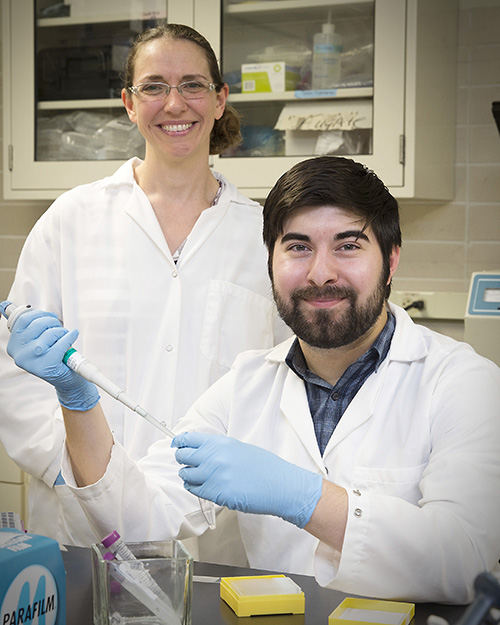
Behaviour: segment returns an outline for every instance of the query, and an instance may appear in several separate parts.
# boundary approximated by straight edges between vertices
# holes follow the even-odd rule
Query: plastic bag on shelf
[[[341,86],[369,87],[373,86],[373,43],[362,45],[346,51],[341,54],[342,76],[342,81]]]
[[[253,53],[248,55],[248,61],[257,63],[270,62],[284,62],[293,67],[301,67],[312,57],[312,50],[306,46],[300,44],[296,45],[283,44],[268,46]]]
[[[134,156],[143,158],[145,149],[144,140],[135,125],[131,123],[126,114],[118,116],[97,111],[75,111],[67,113],[62,113],[46,118],[42,117],[38,119],[36,159],[40,161],[57,160],[125,160]]]
[[[95,133],[113,118],[109,113],[100,113],[96,111],[84,111],[80,110],[69,113],[64,116],[69,126],[77,132],[88,135],[91,135]]]
[[[321,132],[317,138],[314,153],[316,155],[347,155],[370,154],[372,150],[371,146],[372,134],[371,129],[355,129],[347,131],[335,130]]]

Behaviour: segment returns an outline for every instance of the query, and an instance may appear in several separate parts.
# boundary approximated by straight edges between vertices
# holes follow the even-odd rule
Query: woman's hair
[[[194,43],[201,48],[208,63],[211,79],[216,86],[216,91],[219,93],[224,84],[215,54],[209,42],[198,32],[189,26],[178,24],[161,23],[156,26],[144,31],[138,35],[129,51],[125,69],[124,84],[125,90],[134,85],[133,81],[136,59],[143,46],[154,40],[163,38],[174,40],[183,39]],[[233,107],[226,105],[223,115],[219,120],[215,120],[210,139],[210,154],[219,154],[229,147],[239,145],[242,141],[240,129],[240,117]]]
[[[323,156],[301,161],[280,177],[269,194],[264,204],[264,215],[263,238],[269,252],[269,271],[272,276],[272,257],[276,241],[283,231],[284,223],[297,209],[327,206],[337,207],[350,211],[364,220],[364,228],[371,227],[382,253],[384,271],[389,276],[389,260],[394,247],[400,247],[402,243],[398,203],[375,173],[362,164],[347,158],[330,156]],[[386,298],[391,293],[389,284],[386,290]]]

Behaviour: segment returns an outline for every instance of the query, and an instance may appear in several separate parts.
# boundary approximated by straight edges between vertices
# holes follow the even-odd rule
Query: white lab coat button
[[[166,349],[167,352],[171,352],[173,350],[173,346],[171,345],[167,345],[165,349]]]
[[[355,517],[360,518],[362,515],[362,510],[360,508],[356,508],[354,511],[354,513]]]
[[[174,278],[178,277],[178,273],[175,271],[172,272],[172,277]]]

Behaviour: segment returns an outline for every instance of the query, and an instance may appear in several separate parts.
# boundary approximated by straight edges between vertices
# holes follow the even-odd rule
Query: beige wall
[[[500,134],[497,129],[491,111],[491,102],[500,100],[500,1],[464,0],[460,3],[457,96],[456,151],[456,186],[455,199],[451,202],[432,205],[401,204],[402,231],[404,240],[401,262],[393,284],[396,290],[451,291],[467,291],[472,271],[500,269]]]
[[[491,111],[491,102],[500,98],[500,0],[460,0],[458,64],[456,147],[456,192],[454,202],[430,204],[401,203],[401,213],[404,242],[401,262],[393,285],[396,290],[412,290],[467,291],[472,271],[500,269],[500,135],[496,128]],[[13,277],[18,256],[26,235],[36,220],[48,206],[49,202],[7,201],[0,199],[0,301],[6,298]],[[4,172],[0,153],[0,176]]]
[[[3,155],[3,112],[2,91],[0,87],[0,301],[6,300],[13,279],[18,257],[27,234],[41,214],[46,210],[51,202],[45,201],[36,202],[32,201],[15,201],[3,199],[3,174],[4,170]],[[0,44],[0,85],[2,74],[2,48]],[[0,7],[0,33],[1,29],[1,5]]]

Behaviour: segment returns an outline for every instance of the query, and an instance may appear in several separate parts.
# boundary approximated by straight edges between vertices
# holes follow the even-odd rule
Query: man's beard
[[[385,302],[385,280],[380,280],[376,289],[370,296],[364,305],[359,305],[357,293],[351,287],[340,287],[333,285],[322,287],[309,286],[294,290],[290,297],[291,302],[285,302],[276,290],[273,283],[273,292],[279,314],[283,320],[301,340],[313,347],[327,349],[337,348],[351,344],[367,333],[376,322],[380,315]],[[304,311],[303,304],[303,299],[327,299],[333,297],[345,298],[349,303],[347,309],[342,302],[343,312],[339,311],[336,306],[332,309],[321,309]]]

